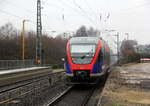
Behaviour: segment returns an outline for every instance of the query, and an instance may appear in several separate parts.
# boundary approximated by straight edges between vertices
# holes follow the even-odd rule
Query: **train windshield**
[[[73,44],[75,45],[71,45],[71,53],[72,61],[76,64],[90,64],[95,54],[96,49],[96,45],[94,44],[83,44],[85,45],[81,44]]]
[[[86,55],[88,57],[94,56],[96,49],[96,45],[94,44],[87,44],[89,45],[85,44],[84,45],[82,44],[77,44],[79,45],[75,44],[73,45],[71,45],[71,55],[72,57],[77,56],[82,56]]]

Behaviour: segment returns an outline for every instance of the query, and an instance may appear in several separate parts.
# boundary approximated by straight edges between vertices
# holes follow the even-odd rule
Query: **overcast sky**
[[[42,16],[43,32],[52,33],[49,31],[55,31],[59,33],[61,32],[68,31],[74,31],[80,27],[82,25],[84,25],[88,27],[92,26],[93,27],[100,30],[110,29],[117,30],[113,34],[119,31],[121,40],[126,39],[126,37],[125,33],[129,33],[129,39],[137,40],[139,44],[148,44],[150,40],[150,0],[41,0],[43,9],[42,10]],[[35,30],[36,28],[36,1],[38,0],[0,0],[0,26],[4,25],[5,23],[10,22],[18,29],[21,29],[22,21],[24,19],[29,19],[30,21],[26,23],[26,29],[29,30]],[[114,36],[112,39],[116,40],[115,39]],[[64,15],[64,19],[62,18]],[[100,18],[101,15],[101,20]]]

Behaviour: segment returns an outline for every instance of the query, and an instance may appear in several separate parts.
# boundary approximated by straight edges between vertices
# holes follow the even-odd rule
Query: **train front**
[[[76,38],[72,38],[69,42],[68,40],[67,49],[67,55],[66,59],[67,59],[65,63],[66,75],[67,82],[75,84],[87,83],[91,83],[92,80],[98,77],[99,73],[98,66],[96,70],[95,67],[95,66],[98,54],[97,52],[99,51],[98,48],[99,48],[98,45],[99,39],[95,37],[74,37]]]

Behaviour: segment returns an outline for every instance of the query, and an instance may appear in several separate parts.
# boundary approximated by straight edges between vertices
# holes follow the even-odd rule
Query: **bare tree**
[[[75,36],[78,37],[82,37],[89,36],[87,34],[87,30],[85,26],[81,26],[76,32]]]
[[[121,48],[121,52],[123,55],[127,55],[135,53],[135,48],[134,48],[136,44],[137,46],[137,42],[134,40],[124,40],[123,42],[122,40]]]
[[[93,27],[89,27],[91,28],[87,30],[87,35],[90,36],[94,37],[98,37],[100,33],[100,31],[93,28]]]
[[[88,37],[86,36],[93,37],[98,37],[100,33],[100,31],[96,29],[95,29],[92,27],[91,26],[88,30],[85,26],[81,26],[76,32],[77,33],[73,36],[80,37]]]

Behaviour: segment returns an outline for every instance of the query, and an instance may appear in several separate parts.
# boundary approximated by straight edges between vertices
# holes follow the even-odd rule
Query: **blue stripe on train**
[[[71,64],[69,64],[65,62],[66,72],[68,73],[72,73],[71,68]]]
[[[101,73],[103,71],[102,68],[103,62],[99,62],[93,65],[92,73]]]

